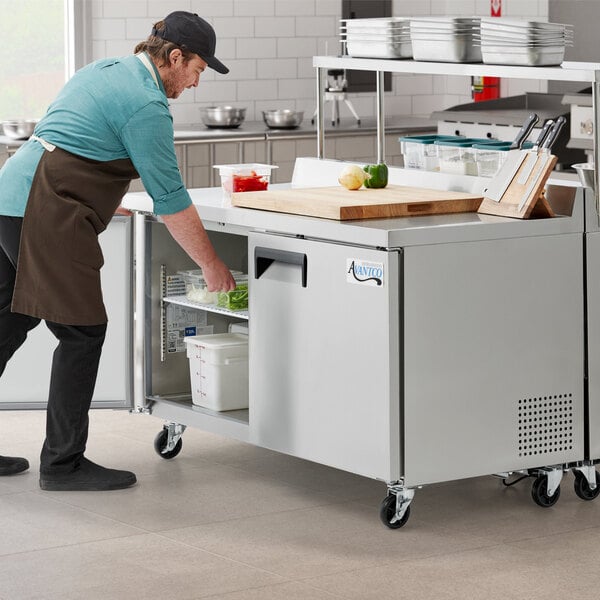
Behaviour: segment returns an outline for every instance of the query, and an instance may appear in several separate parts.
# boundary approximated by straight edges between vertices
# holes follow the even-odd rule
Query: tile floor
[[[384,484],[188,428],[180,455],[168,462],[153,451],[153,440],[163,424],[152,416],[92,410],[88,457],[105,465],[135,470],[139,481],[133,489],[104,493],[40,492],[37,482],[38,456],[44,429],[44,413],[20,411],[0,413],[0,452],[27,456],[33,465],[27,474],[0,478],[0,600],[190,600],[204,598],[216,600],[305,600],[446,599],[596,600],[600,581],[600,500],[586,503],[574,496],[571,473],[563,479],[561,499],[549,510],[536,506],[530,498],[530,481],[505,488],[497,478],[485,477],[429,486],[417,491],[409,523],[395,532],[381,525],[377,511],[386,489]]]

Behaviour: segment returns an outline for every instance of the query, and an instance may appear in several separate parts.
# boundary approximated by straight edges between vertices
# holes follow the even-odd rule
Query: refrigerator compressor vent
[[[573,397],[571,393],[520,399],[518,403],[518,457],[541,455],[569,450],[573,448]]]

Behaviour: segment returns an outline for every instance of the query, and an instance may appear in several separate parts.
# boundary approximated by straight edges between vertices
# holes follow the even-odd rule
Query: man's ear
[[[179,49],[173,49],[169,54],[169,58],[170,66],[173,66],[182,60],[183,56],[181,50]]]

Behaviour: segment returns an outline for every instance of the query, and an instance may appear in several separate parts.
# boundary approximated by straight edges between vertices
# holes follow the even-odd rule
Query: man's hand
[[[128,216],[132,216],[133,212],[121,206],[118,206],[114,213],[115,215]]]
[[[228,267],[216,256],[214,259],[202,265],[202,273],[207,285],[208,292],[222,291],[225,292],[235,289],[236,285],[235,281]]]
[[[200,219],[196,207],[192,205],[176,213],[161,215],[162,219],[172,236],[187,253],[193,261],[201,267],[208,291],[232,291],[236,286],[235,281],[228,268],[217,255]]]

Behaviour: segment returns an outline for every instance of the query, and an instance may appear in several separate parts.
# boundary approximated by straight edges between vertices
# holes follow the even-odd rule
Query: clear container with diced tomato
[[[221,184],[226,197],[231,198],[232,193],[267,190],[270,181],[271,173],[278,166],[256,163],[249,163],[247,164],[213,165],[218,170],[221,178]]]

